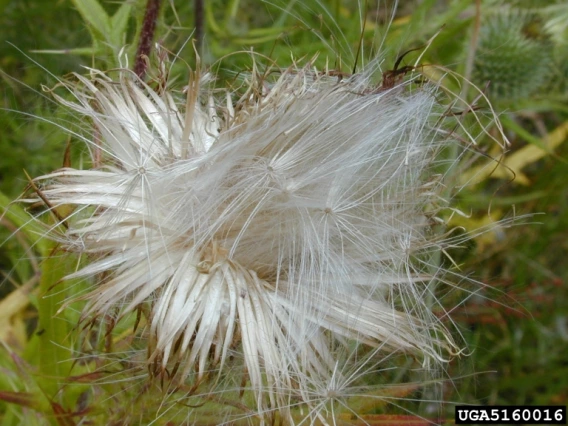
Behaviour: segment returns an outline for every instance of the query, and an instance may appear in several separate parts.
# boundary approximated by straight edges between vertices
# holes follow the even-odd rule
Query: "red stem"
[[[150,54],[156,26],[157,19],[159,14],[161,0],[148,0],[140,34],[138,47],[135,60],[134,71],[138,76],[139,78],[143,80],[146,73],[147,65],[147,59]]]

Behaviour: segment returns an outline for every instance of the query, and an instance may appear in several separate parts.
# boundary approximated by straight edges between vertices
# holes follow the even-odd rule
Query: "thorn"
[[[24,172],[27,178],[31,187],[49,209],[49,210],[57,220],[59,224],[63,225],[67,230],[69,227],[65,219],[66,218],[61,217],[57,211],[43,194],[34,182],[25,169],[24,168]]]
[[[69,136],[67,140],[63,161],[63,167],[66,168],[71,168],[71,136]]]

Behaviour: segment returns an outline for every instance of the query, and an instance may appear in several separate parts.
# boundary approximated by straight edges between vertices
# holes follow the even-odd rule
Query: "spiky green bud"
[[[478,48],[474,64],[473,77],[474,81],[481,86],[489,82],[488,94],[495,100],[516,100],[530,97],[543,85],[549,75],[553,57],[553,46],[543,30],[543,23],[536,15],[504,11],[488,17],[482,25],[480,31]]]

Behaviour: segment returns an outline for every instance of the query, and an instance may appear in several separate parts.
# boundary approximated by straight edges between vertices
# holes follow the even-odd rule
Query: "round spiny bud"
[[[488,93],[493,100],[511,101],[530,97],[543,85],[550,73],[553,53],[553,46],[543,31],[542,22],[536,15],[524,14],[504,11],[488,17],[482,26],[480,32],[478,48],[474,64],[473,79],[480,87],[490,82]]]

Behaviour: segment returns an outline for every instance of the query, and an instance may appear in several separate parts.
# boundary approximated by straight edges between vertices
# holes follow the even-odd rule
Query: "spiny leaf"
[[[110,32],[108,38],[109,41],[114,48],[118,48],[122,46],[125,37],[129,19],[131,14],[132,7],[130,3],[124,2],[112,17],[110,20]]]
[[[97,0],[72,0],[75,6],[85,21],[86,22],[101,35],[109,34],[111,29],[111,25],[109,17],[104,9]]]

